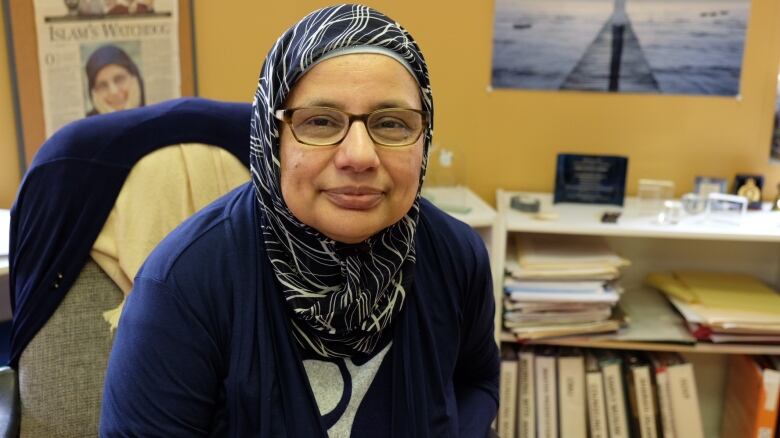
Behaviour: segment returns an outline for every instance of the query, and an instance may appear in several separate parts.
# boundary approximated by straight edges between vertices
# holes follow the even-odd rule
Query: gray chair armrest
[[[6,438],[19,436],[20,414],[21,408],[17,376],[15,370],[9,367],[0,367],[0,437]]]

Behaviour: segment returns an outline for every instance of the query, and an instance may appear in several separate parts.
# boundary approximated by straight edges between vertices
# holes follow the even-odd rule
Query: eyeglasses
[[[359,120],[363,122],[371,139],[377,144],[385,146],[398,147],[414,144],[420,137],[428,120],[428,113],[419,110],[398,108],[381,109],[365,114],[351,114],[337,109],[325,107],[306,107],[302,108],[282,109],[278,110],[273,114],[277,119],[289,125],[296,140],[301,143],[314,146],[325,146],[338,144],[345,138],[353,122]]]

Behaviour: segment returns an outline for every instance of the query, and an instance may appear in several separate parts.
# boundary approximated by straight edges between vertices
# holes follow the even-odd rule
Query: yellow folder
[[[780,294],[756,278],[745,274],[705,272],[684,271],[669,273],[651,273],[646,278],[646,283],[662,291],[683,301],[709,307],[748,311],[762,313],[773,313],[780,316]]]

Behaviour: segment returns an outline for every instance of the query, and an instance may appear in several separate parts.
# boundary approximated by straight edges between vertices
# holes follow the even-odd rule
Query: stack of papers
[[[620,268],[629,265],[628,261],[620,257],[611,250],[603,238],[594,236],[548,235],[536,234],[516,236],[513,249],[508,252],[507,275],[504,284],[504,327],[515,334],[520,340],[540,339],[547,337],[616,331],[624,321],[616,310],[622,290],[617,283]]]
[[[691,333],[700,341],[744,343],[780,343],[780,294],[754,277],[742,274],[703,272],[683,272],[649,274],[646,279],[647,283],[663,292],[685,320]]]
[[[516,253],[508,257],[506,269],[511,277],[520,280],[611,280],[619,277],[619,268],[630,265],[628,261],[615,254],[609,247],[603,238],[592,236],[550,235],[539,234],[535,235],[517,236],[515,240]]]

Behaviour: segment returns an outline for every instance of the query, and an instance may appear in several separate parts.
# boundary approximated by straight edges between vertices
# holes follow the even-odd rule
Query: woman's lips
[[[372,208],[380,203],[384,196],[384,192],[378,189],[357,187],[341,187],[322,191],[328,199],[337,206],[341,208],[355,210],[367,210]]]

